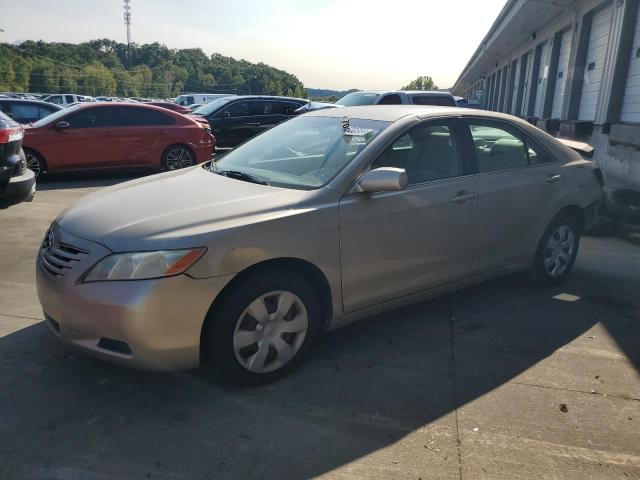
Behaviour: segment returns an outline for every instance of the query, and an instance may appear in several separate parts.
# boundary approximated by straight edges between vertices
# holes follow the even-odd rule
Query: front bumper
[[[26,168],[22,175],[11,177],[6,185],[0,187],[0,208],[5,208],[25,201],[29,202],[33,200],[36,190],[36,180],[34,172]]]
[[[180,370],[198,367],[200,362],[200,336],[204,320],[212,302],[232,276],[194,279],[186,275],[153,280],[79,283],[78,279],[90,267],[110,252],[103,246],[71,235],[54,226],[55,245],[70,246],[87,253],[60,276],[52,276],[50,270],[43,267],[43,249],[39,252],[36,272],[38,295],[49,325],[62,341],[95,356],[128,366],[148,370]]]

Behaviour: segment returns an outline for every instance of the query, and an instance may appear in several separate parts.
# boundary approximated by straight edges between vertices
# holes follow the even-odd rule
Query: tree
[[[414,80],[407,85],[401,88],[403,90],[437,90],[438,88],[433,81],[432,77],[428,76],[420,76]]]

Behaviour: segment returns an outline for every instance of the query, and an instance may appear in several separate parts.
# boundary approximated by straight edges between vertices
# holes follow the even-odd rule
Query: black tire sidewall
[[[554,218],[545,231],[540,241],[533,264],[530,271],[530,277],[536,284],[547,287],[556,285],[560,283],[570,274],[576,259],[579,247],[581,233],[577,221],[572,215],[561,213]],[[574,249],[572,257],[566,270],[559,277],[552,277],[546,271],[544,263],[545,253],[549,239],[555,230],[561,226],[568,226],[572,230],[574,237]]]
[[[162,169],[165,171],[175,171],[180,170],[184,168],[189,168],[189,167],[185,167],[178,169],[172,170],[168,168],[167,163],[167,158],[170,152],[175,149],[182,148],[186,149],[189,154],[191,159],[191,163],[190,167],[195,165],[197,163],[195,155],[191,149],[184,145],[176,144],[168,147],[164,152],[162,156],[161,163]]]
[[[302,276],[295,273],[265,271],[244,278],[234,286],[221,302],[215,304],[208,315],[202,337],[204,360],[224,378],[238,384],[249,386],[271,382],[286,375],[298,366],[314,343],[321,329],[322,317],[317,293],[311,284]],[[294,358],[281,368],[272,372],[260,374],[245,369],[237,360],[233,348],[233,337],[237,321],[242,313],[249,304],[261,295],[276,290],[288,291],[297,295],[304,304],[307,311],[309,324],[303,345]]]

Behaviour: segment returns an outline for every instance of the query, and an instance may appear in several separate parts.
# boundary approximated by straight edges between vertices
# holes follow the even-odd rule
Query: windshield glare
[[[334,104],[345,106],[354,106],[373,105],[376,100],[380,95],[376,93],[353,92],[353,93],[348,94],[341,98]]]
[[[390,122],[359,119],[349,119],[349,129],[344,130],[339,117],[299,117],[283,123],[228,153],[215,164],[214,169],[222,171],[236,171],[248,174],[275,186],[304,189],[312,189],[324,186],[331,180],[369,144],[382,130],[388,126]]]
[[[212,101],[205,104],[198,108],[193,111],[193,114],[207,116],[226,104],[234,98],[223,97]]]

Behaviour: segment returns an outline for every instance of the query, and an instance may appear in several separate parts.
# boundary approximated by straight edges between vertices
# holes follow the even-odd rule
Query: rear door
[[[467,119],[469,133],[473,141],[477,170],[476,178],[478,187],[479,203],[478,215],[479,221],[474,270],[479,273],[519,262],[527,258],[563,198],[563,182],[561,168],[547,151],[510,123],[501,121],[480,119]]]
[[[426,122],[413,127],[394,141],[373,163],[371,168],[386,167],[404,168],[407,172],[409,183],[407,190],[392,192],[347,194],[340,202],[340,237],[344,309],[348,312],[448,283],[471,274],[478,204],[476,181],[465,163],[458,120],[442,119]]]
[[[176,134],[180,129],[174,128],[175,120],[169,113],[150,108],[131,106],[114,107],[117,112],[117,121],[113,133],[115,139],[119,147],[119,154],[116,164],[123,166],[148,166],[156,168],[160,167],[162,154],[167,146],[185,140]]]
[[[57,130],[53,124],[48,132],[47,139],[48,140],[43,153],[51,169],[82,168],[97,168],[111,165],[118,156],[118,146],[113,137],[114,119],[114,107],[95,107],[82,109],[60,120],[69,122],[69,128]]]

